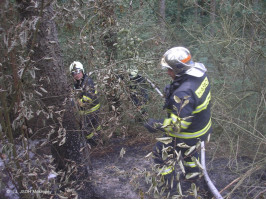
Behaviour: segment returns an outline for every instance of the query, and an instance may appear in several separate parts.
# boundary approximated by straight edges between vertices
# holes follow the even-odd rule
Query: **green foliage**
[[[150,78],[162,91],[166,84],[170,82],[169,78],[158,64],[163,53],[171,47],[179,45],[187,47],[191,52],[194,60],[206,64],[212,85],[212,105],[214,128],[214,142],[218,137],[231,143],[222,148],[230,149],[229,154],[237,159],[238,153],[250,155],[255,155],[251,166],[255,165],[257,160],[265,160],[265,154],[260,146],[265,146],[265,51],[265,1],[216,1],[215,14],[212,8],[211,1],[166,1],[166,28],[162,30],[159,23],[158,0],[142,1],[119,0],[113,1],[90,0],[76,1],[59,0],[52,3],[56,12],[55,18],[65,65],[65,72],[68,73],[68,66],[75,60],[81,61],[84,65],[87,72],[93,72],[92,76],[97,84],[102,101],[102,112],[107,139],[115,133],[125,136],[129,125],[135,124],[131,121],[140,112],[129,100],[129,78],[118,78],[126,75],[126,69],[135,68],[139,70],[140,74]],[[42,87],[34,84],[38,67],[29,58],[32,49],[26,45],[28,41],[34,34],[38,20],[33,21],[27,20],[19,24],[15,1],[6,1],[2,7],[0,29],[2,49],[0,63],[1,126],[0,127],[1,139],[5,141],[2,153],[12,157],[15,163],[25,157],[16,157],[13,142],[11,136],[26,130],[30,133],[34,132],[31,127],[25,127],[25,123],[35,115],[41,115],[50,119],[51,112],[42,108],[39,100],[45,92]],[[150,100],[145,106],[148,115],[158,119],[167,115],[161,111],[164,103],[155,91],[148,89]],[[121,105],[117,107],[110,100],[110,96],[119,98]],[[20,141],[29,144],[28,138],[25,134]],[[33,168],[26,173],[34,174],[37,169]],[[30,176],[27,180],[33,184],[34,176]],[[155,188],[153,193],[157,195],[162,192]],[[28,154],[32,150],[23,149]],[[153,187],[157,182],[152,179]],[[21,98],[20,104],[15,103]],[[14,66],[18,66],[16,72]],[[193,189],[195,194],[195,185]]]
[[[114,44],[116,48],[117,56],[112,67],[124,70],[130,68],[138,68],[140,73],[150,78],[162,91],[169,79],[165,73],[161,71],[158,65],[160,57],[168,48],[178,45],[185,46],[190,49],[194,61],[203,62],[207,68],[212,84],[214,132],[226,131],[238,133],[225,124],[240,124],[242,135],[249,138],[257,137],[264,140],[260,136],[265,128],[263,121],[265,116],[263,107],[266,106],[263,102],[265,92],[264,85],[265,70],[264,66],[265,58],[265,49],[262,41],[265,36],[264,12],[265,2],[261,1],[256,2],[244,1],[230,1],[216,2],[215,13],[212,9],[211,1],[186,1],[178,4],[178,1],[166,1],[166,30],[161,30],[158,21],[158,2],[154,1],[128,1],[116,1],[107,5],[112,4],[115,11],[114,17],[116,24],[111,26],[100,26],[98,19],[102,24],[104,17],[100,11],[106,9],[102,7],[94,8],[90,3],[84,4],[82,10],[74,3],[63,4],[69,9],[68,13],[75,17],[75,21],[60,19],[59,23],[71,22],[75,28],[69,29],[64,25],[60,37],[65,38],[62,42],[66,63],[79,59],[85,63],[89,71],[100,69],[103,73],[107,73],[111,66],[107,64],[105,55],[106,47],[102,42],[103,36],[107,31],[112,30],[117,34],[117,40]],[[152,104],[147,104],[147,111],[150,116],[162,118],[161,110],[163,103],[154,91],[149,90]],[[163,41],[159,33],[163,33],[165,37]],[[96,81],[102,76],[95,74]],[[210,20],[214,13],[214,21]],[[88,47],[93,46],[93,51]],[[82,15],[86,16],[84,21]],[[82,34],[83,39],[79,39]],[[247,96],[249,92],[253,94]]]

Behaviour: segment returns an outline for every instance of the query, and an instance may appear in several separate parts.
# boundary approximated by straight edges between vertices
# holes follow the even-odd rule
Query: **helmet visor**
[[[138,74],[137,70],[134,70],[130,72],[130,75],[129,73],[130,78],[135,78]]]
[[[77,74],[78,74],[84,70],[80,69],[76,68],[77,69],[73,69],[71,73],[73,76]]]
[[[171,69],[173,68],[169,66],[165,60],[164,56],[161,60],[161,64],[160,62],[161,66],[161,67],[163,70],[167,69]]]

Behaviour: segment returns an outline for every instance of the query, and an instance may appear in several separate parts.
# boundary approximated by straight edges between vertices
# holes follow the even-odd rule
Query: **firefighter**
[[[178,152],[181,151],[186,174],[184,178],[185,182],[190,180],[187,175],[198,174],[198,175],[190,179],[195,182],[199,177],[199,167],[198,166],[193,158],[194,156],[199,162],[199,154],[197,148],[189,154],[185,155],[186,148],[182,148],[177,145],[183,143],[190,147],[196,145],[200,141],[204,141],[211,132],[212,128],[211,119],[210,101],[211,97],[209,80],[206,74],[206,67],[201,63],[193,62],[189,50],[183,47],[173,47],[164,54],[161,60],[161,65],[162,69],[167,69],[167,73],[171,78],[173,82],[165,87],[165,103],[164,108],[167,112],[167,117],[161,120],[149,119],[144,126],[151,132],[156,132],[157,130],[161,130],[165,132],[165,136],[173,138],[172,142],[166,145],[161,142],[157,142],[153,150],[154,158],[154,162],[162,166],[167,163],[162,158],[162,148],[165,148],[170,145]],[[163,175],[174,174],[174,167],[167,167],[160,173]]]
[[[130,97],[134,105],[138,108],[139,108],[142,115],[145,115],[146,111],[145,112],[144,106],[147,102],[148,101],[147,84],[144,78],[140,75],[139,74],[137,69],[132,69],[127,71],[129,71],[130,87],[129,85],[130,91]],[[139,120],[141,120],[140,118]]]
[[[85,74],[83,66],[80,62],[76,61],[75,61],[70,65],[69,70],[74,80],[74,89],[78,98],[77,97],[77,102],[79,113],[81,117],[81,129],[85,131],[85,135],[88,142],[93,145],[98,144],[95,140],[101,127],[99,123],[98,111],[100,107],[100,105],[95,88],[93,80],[86,74]]]

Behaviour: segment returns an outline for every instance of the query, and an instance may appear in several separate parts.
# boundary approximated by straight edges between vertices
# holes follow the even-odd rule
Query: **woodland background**
[[[112,137],[126,138],[139,137],[142,133],[131,133],[138,127],[142,127],[142,123],[135,123],[134,118],[141,116],[139,111],[129,99],[128,79],[120,80],[118,75],[125,75],[128,69],[138,69],[140,74],[150,79],[162,90],[170,81],[165,72],[161,70],[158,64],[164,52],[173,46],[185,46],[190,50],[194,61],[204,63],[207,68],[212,87],[212,116],[214,129],[211,140],[215,145],[213,152],[213,159],[222,155],[229,159],[228,163],[238,163],[238,157],[247,156],[251,161],[244,166],[240,165],[235,170],[241,176],[244,170],[250,172],[243,175],[245,179],[260,169],[265,172],[266,161],[265,148],[265,58],[266,2],[261,0],[134,0],[46,0],[1,0],[0,5],[0,40],[1,44],[0,71],[0,147],[1,165],[0,184],[1,196],[5,197],[5,190],[11,182],[15,190],[20,191],[29,189],[54,191],[52,194],[28,193],[21,193],[17,196],[21,198],[76,197],[85,188],[89,187],[90,183],[82,178],[84,171],[84,160],[78,146],[81,141],[77,123],[74,119],[75,113],[71,105],[71,94],[72,80],[67,68],[74,61],[82,62],[86,70],[93,78],[100,96],[102,125],[102,145],[107,144]],[[145,108],[150,117],[161,118],[163,100],[151,87],[148,91],[150,99]],[[265,198],[266,186],[264,182],[252,198]],[[94,193],[87,190],[85,197],[92,197]],[[120,106],[113,103],[117,97],[120,101]],[[61,178],[50,178],[54,176]],[[40,142],[36,145],[36,140]]]

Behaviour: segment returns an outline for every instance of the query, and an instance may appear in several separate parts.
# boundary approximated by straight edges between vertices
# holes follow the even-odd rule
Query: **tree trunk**
[[[216,0],[211,0],[210,6],[211,8],[211,14],[210,18],[211,16],[211,22],[212,26],[213,28],[214,27],[216,18],[215,19],[216,13]],[[211,31],[212,35],[214,33],[214,29],[212,28]]]
[[[104,30],[104,34],[101,36],[103,39],[103,43],[106,49],[105,51],[107,63],[108,64],[112,62],[112,60],[116,60],[117,56],[117,51],[116,46],[113,45],[118,42],[117,41],[117,33],[116,22],[115,9],[113,1],[109,0],[101,1],[103,0],[98,0],[96,1],[97,5],[97,8],[101,8],[97,11],[100,18],[99,19]]]
[[[216,0],[211,0],[211,23],[215,23],[216,9]]]
[[[52,128],[55,132],[51,137],[51,150],[56,164],[59,169],[67,170],[68,165],[77,166],[78,173],[71,177],[72,180],[81,181],[88,179],[86,175],[88,175],[86,167],[81,167],[82,163],[82,156],[80,152],[81,137],[78,131],[74,131],[79,129],[78,123],[73,119],[74,113],[69,98],[69,93],[70,93],[62,57],[62,53],[59,45],[56,25],[53,19],[55,15],[51,1],[38,0],[30,1],[17,0],[19,6],[19,10],[21,14],[21,20],[33,18],[39,19],[36,27],[36,31],[28,44],[29,52],[33,52],[30,58],[33,64],[32,68],[34,67],[38,69],[36,72],[36,91],[41,87],[45,89],[48,93],[44,93],[40,101],[45,111],[53,115],[48,117],[45,121],[45,124],[38,124],[38,128],[42,128],[43,132],[47,134]],[[87,192],[82,197],[88,198],[92,197],[92,189],[86,188]],[[66,130],[64,135],[64,129]]]
[[[176,19],[179,26],[180,26],[181,22],[181,18],[182,8],[182,2],[183,1],[179,0],[177,2],[177,12],[178,10],[177,15],[177,19]]]
[[[165,30],[165,16],[166,18],[165,13],[165,0],[160,0],[159,11],[160,9],[160,21],[161,29],[164,30]]]
[[[194,11],[195,18],[195,22],[198,23],[199,23],[199,20],[200,22],[198,15],[199,17],[198,6],[199,8],[198,1],[199,0],[196,0],[195,3],[195,13]]]

